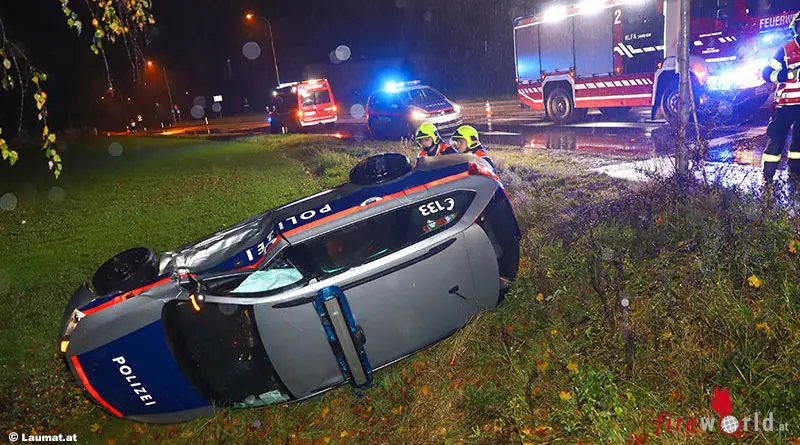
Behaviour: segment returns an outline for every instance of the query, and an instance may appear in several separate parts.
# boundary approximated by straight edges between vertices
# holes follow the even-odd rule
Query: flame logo
[[[727,387],[720,390],[718,386],[715,386],[714,391],[714,395],[711,401],[711,405],[714,410],[719,414],[720,418],[724,418],[730,414],[732,409],[732,402],[730,397],[728,393],[728,389]]]

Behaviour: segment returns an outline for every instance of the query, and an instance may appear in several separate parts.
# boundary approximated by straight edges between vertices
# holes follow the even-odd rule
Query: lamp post
[[[172,117],[173,123],[177,123],[176,115],[176,111],[174,105],[173,99],[171,94],[171,90],[165,65],[162,65],[162,71],[170,103],[170,113]],[[152,60],[148,60],[147,63],[148,68],[152,68],[154,66],[154,62]]]
[[[266,23],[268,27],[268,31],[272,53],[277,82],[279,86],[281,84],[278,67],[277,58],[272,30],[271,23],[268,19],[256,15],[252,13],[246,13],[245,18],[249,21],[253,21],[255,18]]]

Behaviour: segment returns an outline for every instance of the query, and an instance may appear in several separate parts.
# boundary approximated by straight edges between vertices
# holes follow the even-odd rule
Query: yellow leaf
[[[550,332],[553,336],[557,335],[558,331],[559,330],[554,329]]]
[[[108,439],[106,443],[106,445],[115,445],[115,439]]]
[[[752,287],[759,288],[763,282],[754,274],[748,278],[748,285]]]
[[[391,410],[393,414],[400,414],[402,412],[403,406],[398,406],[400,407],[392,408],[392,410]]]
[[[539,372],[544,372],[549,366],[549,362],[545,361],[543,361],[537,363],[536,367]]]
[[[576,363],[570,362],[567,366],[568,371],[572,372],[573,373],[577,373],[579,369],[579,365]]]
[[[345,437],[349,434],[348,433],[346,430],[340,433],[340,438],[344,438]]]
[[[324,443],[329,443],[331,439],[329,438],[331,437],[324,437]]]
[[[541,292],[537,294],[536,297],[537,302],[542,302],[544,300],[544,296]]]
[[[430,393],[429,387],[427,385],[423,385],[421,389],[421,392],[425,395],[429,395]]]
[[[764,332],[768,330],[768,327],[766,323],[758,323],[755,325],[755,329],[760,332]]]
[[[323,408],[321,412],[320,417],[324,419],[328,414],[330,410],[330,408],[326,406],[326,407]]]
[[[7,70],[9,70],[11,67],[11,61],[8,59],[4,59],[3,64],[4,68]]]
[[[520,429],[520,433],[524,435],[532,435],[532,430],[527,426]]]
[[[90,425],[90,429],[92,432],[97,433],[101,428],[101,426],[97,423],[95,423]]]
[[[563,400],[568,400],[572,398],[572,395],[570,391],[561,391],[559,394],[560,399]]]
[[[673,335],[672,332],[666,331],[668,332],[663,332],[661,336],[663,340],[664,339],[669,339]]]

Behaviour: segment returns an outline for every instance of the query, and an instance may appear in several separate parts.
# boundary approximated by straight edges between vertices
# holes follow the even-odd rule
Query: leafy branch
[[[84,0],[86,9],[82,15],[90,17],[90,22],[94,31],[89,49],[95,54],[103,57],[110,91],[114,91],[110,70],[103,42],[112,44],[121,38],[132,66],[132,76],[137,80],[144,58],[141,49],[142,39],[148,44],[145,27],[156,23],[151,11],[152,0]],[[11,91],[20,88],[20,117],[17,131],[21,131],[24,116],[26,99],[32,98],[36,106],[38,120],[41,126],[41,148],[44,152],[50,169],[57,179],[60,175],[63,167],[61,158],[55,147],[56,135],[50,131],[47,122],[47,94],[43,87],[47,79],[47,75],[35,65],[21,48],[7,37],[5,26],[0,16],[0,90]],[[66,17],[67,27],[75,29],[80,36],[84,28],[82,16],[71,7],[70,0],[58,0]],[[0,156],[12,166],[18,161],[19,153],[11,148],[5,139],[0,137]],[[4,128],[0,125],[0,136]]]

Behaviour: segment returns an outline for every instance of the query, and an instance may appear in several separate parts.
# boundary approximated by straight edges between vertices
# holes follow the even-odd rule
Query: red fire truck
[[[677,55],[680,14],[680,0],[586,0],[576,5],[551,5],[540,14],[514,20],[514,35],[518,93],[521,103],[535,110],[543,110],[554,123],[565,124],[584,118],[589,108],[599,108],[605,114],[621,116],[632,107],[651,107],[653,119],[659,114],[674,124],[678,114],[678,92]],[[787,25],[800,7],[800,0],[693,0],[691,14],[691,67],[695,98],[701,112],[738,117],[769,103],[775,86],[761,80],[761,71],[777,49],[792,37]]]

